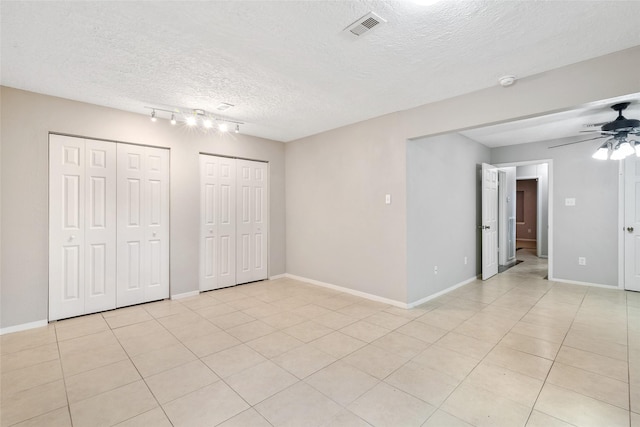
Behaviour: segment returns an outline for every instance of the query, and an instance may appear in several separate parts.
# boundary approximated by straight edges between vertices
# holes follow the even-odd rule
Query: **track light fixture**
[[[202,127],[205,131],[208,131],[216,125],[218,131],[225,133],[229,131],[229,126],[235,124],[235,133],[240,133],[240,125],[245,123],[219,116],[214,115],[202,109],[182,110],[178,109],[170,110],[146,106],[143,108],[151,110],[151,119],[154,123],[158,120],[157,112],[162,112],[170,114],[170,124],[175,126],[180,119],[185,125],[192,127],[197,125],[200,120]]]

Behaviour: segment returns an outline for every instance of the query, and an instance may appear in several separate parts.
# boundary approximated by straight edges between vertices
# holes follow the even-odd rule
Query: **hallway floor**
[[[640,293],[561,284],[539,279],[540,267],[528,260],[486,282],[475,281],[421,307],[405,310],[288,279],[273,280],[205,293],[189,299],[153,303],[52,323],[47,327],[1,336],[1,425],[42,426],[305,426],[531,426],[640,426]]]

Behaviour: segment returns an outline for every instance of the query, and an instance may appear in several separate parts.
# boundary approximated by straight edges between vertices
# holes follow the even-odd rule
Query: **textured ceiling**
[[[0,4],[1,68],[0,81],[2,85],[145,114],[144,106],[214,109],[221,101],[236,105],[225,115],[247,123],[242,132],[285,142],[351,123],[496,85],[497,78],[507,73],[524,77],[634,46],[640,44],[638,21],[640,1],[445,1],[423,7],[413,2],[347,1],[203,1],[16,2],[3,0]],[[389,22],[358,39],[347,37],[341,30],[369,11],[374,11]]]

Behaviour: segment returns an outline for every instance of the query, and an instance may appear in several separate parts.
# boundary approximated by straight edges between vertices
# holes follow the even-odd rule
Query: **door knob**
[[[71,235],[68,240],[70,242],[74,240],[76,236],[75,235]]]
[[[485,226],[484,228],[488,230],[489,228],[490,230],[490,226]]]
[[[155,231],[151,234],[153,234],[153,237],[155,237],[157,233]]]
[[[209,229],[209,234],[213,234],[213,229]]]
[[[489,229],[490,229],[490,226],[481,225],[477,227],[482,230]]]
[[[633,232],[634,230],[634,228],[632,227],[627,227],[627,231],[629,232]]]

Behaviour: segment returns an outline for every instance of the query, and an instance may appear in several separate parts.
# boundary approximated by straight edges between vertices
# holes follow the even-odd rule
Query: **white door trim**
[[[549,281],[555,280],[553,274],[553,236],[554,232],[553,223],[553,210],[554,200],[553,195],[554,191],[553,178],[553,159],[539,159],[541,160],[536,160],[513,162],[495,164],[493,165],[499,168],[504,167],[512,167],[533,165],[546,164],[548,165],[548,202],[547,206],[548,212],[548,278]]]
[[[619,161],[618,180],[618,198],[619,202],[618,211],[618,289],[625,289],[625,242],[624,228],[625,218],[625,174],[624,161]]]

